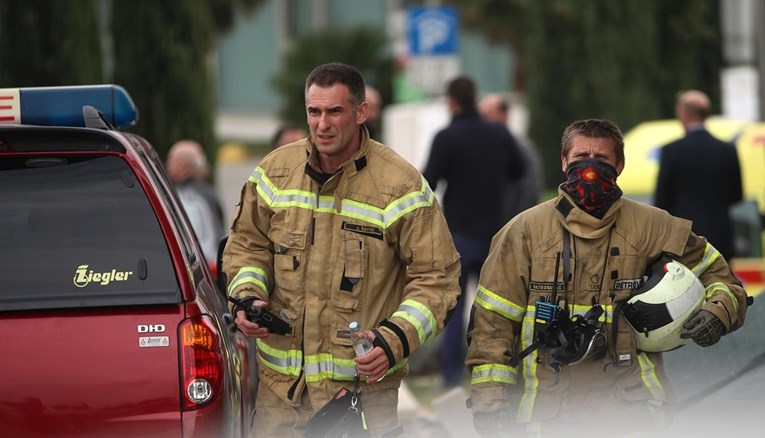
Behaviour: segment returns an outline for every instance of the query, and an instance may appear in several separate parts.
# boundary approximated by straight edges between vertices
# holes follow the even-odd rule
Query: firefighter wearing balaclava
[[[662,364],[662,354],[638,351],[634,333],[621,314],[621,307],[640,284],[647,267],[661,256],[667,256],[690,268],[705,287],[705,300],[700,310],[684,322],[682,336],[707,347],[744,324],[748,296],[722,256],[704,238],[692,233],[690,222],[653,207],[624,198],[616,180],[625,166],[623,137],[618,127],[606,120],[580,120],[566,127],[562,139],[561,162],[567,179],[559,188],[557,197],[517,215],[493,239],[490,253],[482,269],[468,331],[469,347],[466,362],[472,373],[470,404],[475,428],[483,436],[541,435],[599,433],[625,435],[662,427],[665,420],[662,406],[674,397]],[[597,333],[600,338],[574,360],[566,331],[576,323]],[[556,324],[544,324],[550,314],[538,305],[550,302],[560,310]],[[549,326],[567,329],[541,337],[537,335]],[[552,348],[544,341],[558,342],[560,348]],[[588,314],[588,323],[580,324]]]

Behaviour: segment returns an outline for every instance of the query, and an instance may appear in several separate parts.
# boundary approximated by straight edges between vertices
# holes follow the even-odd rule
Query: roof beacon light
[[[126,128],[134,125],[138,118],[138,110],[126,90],[119,85],[91,85],[83,86],[13,88],[0,89],[0,124],[14,124],[52,126],[73,126],[82,127],[86,126],[83,114],[83,107],[89,105],[97,108],[115,128]]]

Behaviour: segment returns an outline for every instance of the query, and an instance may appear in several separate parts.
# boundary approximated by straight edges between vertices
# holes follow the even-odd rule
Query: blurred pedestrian
[[[534,206],[539,202],[544,184],[544,174],[540,155],[536,147],[530,139],[521,135],[513,134],[523,158],[525,172],[522,178],[516,181],[509,181],[503,205],[504,211],[504,217],[508,220],[522,211]],[[487,120],[499,123],[506,127],[508,126],[510,114],[510,108],[504,97],[499,94],[490,94],[481,99],[478,106],[479,113]]]
[[[448,83],[446,90],[447,105],[452,116],[450,124],[435,135],[423,175],[434,190],[440,181],[445,181],[447,185],[444,195],[444,212],[457,249],[461,257],[462,273],[460,279],[462,294],[442,336],[440,358],[442,383],[446,388],[462,384],[465,376],[465,326],[464,309],[465,293],[469,279],[477,277],[489,249],[492,237],[506,222],[501,206],[508,180],[518,180],[523,174],[522,159],[516,142],[506,127],[486,121],[479,116],[476,106],[476,88],[472,79],[466,76],[459,76]]]
[[[666,210],[671,214],[691,220],[695,231],[709,240],[727,260],[735,256],[732,221],[729,213],[730,207],[742,200],[742,186],[740,165],[735,145],[721,141],[707,131],[704,123],[710,112],[710,101],[706,94],[697,90],[689,90],[679,94],[676,102],[675,113],[686,133],[684,137],[661,148],[658,179],[655,194],[655,206]]]
[[[211,268],[216,266],[218,243],[224,235],[223,212],[213,186],[208,182],[210,171],[204,151],[198,142],[191,140],[181,140],[172,145],[168,153],[166,164],[167,175],[174,186],[198,240],[206,261]]]
[[[305,129],[291,125],[287,124],[278,127],[271,139],[270,145],[273,150],[281,146],[295,142],[304,138],[307,136]]]
[[[380,94],[377,89],[370,85],[365,86],[365,98],[368,105],[368,116],[365,124],[370,134],[370,138],[381,141],[380,133],[381,123],[381,107],[382,103]]]
[[[266,328],[247,320],[245,312],[238,306],[233,309],[237,326],[246,335],[257,338],[260,385],[257,395],[254,437],[301,437],[307,421],[343,387],[352,388],[355,372],[361,376],[362,405],[371,436],[402,436],[397,411],[399,385],[408,372],[406,358],[441,331],[448,313],[454,308],[459,294],[459,258],[437,199],[420,173],[393,150],[369,138],[363,76],[355,67],[332,62],[315,68],[305,80],[305,104],[310,137],[272,151],[261,162],[246,183],[224,255],[224,269],[230,281],[228,295],[268,309],[289,323],[293,333],[285,335],[268,334]],[[356,358],[350,337],[349,323],[356,320],[376,347]]]
[[[588,435],[597,430],[620,436],[656,436],[656,429],[665,425],[662,409],[674,396],[662,364],[662,353],[637,350],[638,336],[673,341],[666,348],[673,348],[687,338],[706,348],[744,324],[748,299],[742,285],[732,274],[729,265],[705,239],[692,233],[690,221],[671,216],[665,211],[623,197],[616,181],[625,166],[623,137],[618,127],[606,120],[576,120],[564,130],[561,145],[561,167],[568,179],[558,187],[558,197],[516,215],[493,239],[491,251],[483,267],[468,332],[470,340],[466,364],[472,368],[470,403],[475,427],[483,437]],[[672,271],[666,282],[662,268],[644,284],[643,275],[660,256],[671,257],[694,271]],[[669,306],[661,306],[677,292],[684,272],[701,280],[693,298],[683,295]],[[639,290],[645,293],[659,287],[658,296],[651,294],[652,303],[639,307],[625,304]],[[643,327],[631,328],[624,315],[643,315]],[[684,310],[691,315],[687,321],[678,319]],[[703,303],[700,310],[694,310],[695,299]]]

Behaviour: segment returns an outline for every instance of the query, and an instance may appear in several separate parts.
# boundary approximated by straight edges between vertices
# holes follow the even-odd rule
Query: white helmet
[[[685,322],[700,309],[704,301],[704,287],[692,271],[677,261],[663,257],[648,268],[644,278],[644,284],[633,293],[622,310],[623,315],[635,333],[638,350],[648,352],[660,352],[672,350],[688,343],[690,339],[681,339],[679,335]]]

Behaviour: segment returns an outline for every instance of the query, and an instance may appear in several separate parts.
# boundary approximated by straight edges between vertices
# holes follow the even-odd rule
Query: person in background
[[[302,128],[290,125],[280,125],[272,137],[270,143],[272,150],[284,145],[303,139],[307,136],[306,131]]]
[[[515,139],[523,158],[525,172],[522,178],[516,181],[508,181],[509,186],[506,190],[506,196],[503,202],[504,216],[508,220],[522,211],[534,206],[539,202],[544,184],[544,173],[540,155],[536,147],[531,140],[524,136],[514,135]],[[478,105],[479,114],[487,120],[501,124],[507,128],[510,115],[510,108],[504,97],[499,94],[489,94],[481,99]]]
[[[749,300],[741,284],[733,275],[725,259],[705,239],[691,231],[691,222],[649,205],[624,198],[616,180],[625,166],[623,137],[618,127],[606,119],[576,120],[564,130],[561,145],[561,166],[567,180],[559,186],[557,197],[518,214],[493,239],[491,251],[483,267],[468,332],[469,344],[466,364],[472,369],[470,402],[475,429],[484,437],[585,435],[597,430],[615,436],[651,436],[666,423],[662,407],[674,397],[663,367],[662,352],[647,353],[636,349],[636,332],[629,328],[621,309],[638,287],[649,266],[664,254],[693,270],[705,289],[703,306],[683,324],[679,336],[706,348],[743,325]],[[568,352],[559,335],[573,341],[564,323],[574,324],[575,314],[590,327],[600,326],[601,342],[591,351],[585,337],[569,346],[582,357],[567,364],[558,354]],[[547,327],[561,327],[549,337],[552,342],[540,341],[540,318],[550,315],[537,301],[549,299],[550,304],[562,309]],[[533,350],[541,342],[547,347]],[[649,318],[658,319],[658,311]]]
[[[381,107],[382,103],[380,94],[377,89],[370,85],[366,85],[365,90],[365,98],[368,105],[368,115],[365,124],[370,134],[370,138],[380,141],[381,115]]]
[[[678,94],[675,110],[676,117],[682,125],[686,133],[684,137],[661,148],[658,178],[655,191],[654,205],[693,222],[694,230],[708,239],[727,260],[734,257],[733,225],[728,208],[742,200],[742,185],[740,165],[735,146],[717,139],[706,130],[704,123],[710,112],[710,101],[706,94],[697,90],[690,90]]]
[[[169,179],[173,184],[196,235],[205,258],[210,267],[217,266],[217,257],[218,243],[224,234],[223,217],[223,212],[214,189],[208,180],[210,172],[205,154],[200,144],[192,140],[181,140],[172,145],[169,151],[165,165]]]
[[[459,76],[449,82],[446,88],[446,99],[452,119],[448,126],[435,135],[423,175],[434,190],[441,180],[447,184],[444,196],[444,210],[453,238],[461,257],[462,273],[460,280],[462,295],[447,325],[441,341],[440,356],[442,384],[447,388],[462,384],[465,376],[465,325],[464,310],[465,293],[469,278],[477,278],[482,264],[488,252],[492,236],[503,226],[507,219],[503,214],[501,206],[508,180],[518,180],[523,174],[522,160],[518,146],[506,127],[486,121],[479,116],[476,106],[476,88],[472,79],[466,76]]]
[[[254,437],[302,437],[307,421],[343,387],[351,388],[356,372],[361,378],[362,403],[371,436],[397,437],[403,433],[397,416],[398,389],[409,368],[405,359],[440,332],[459,295],[459,258],[437,199],[420,173],[393,150],[370,138],[364,124],[368,115],[363,76],[355,67],[338,63],[319,65],[307,76],[304,92],[310,137],[275,149],[264,158],[244,185],[240,206],[224,252],[223,266],[229,280],[228,296],[245,301],[232,309],[237,327],[246,335],[256,338],[260,385],[257,394]],[[293,333],[285,335],[269,334],[266,328],[249,321],[243,308],[252,304],[267,309],[289,323]],[[375,348],[358,358],[355,354],[348,327],[356,320]]]

